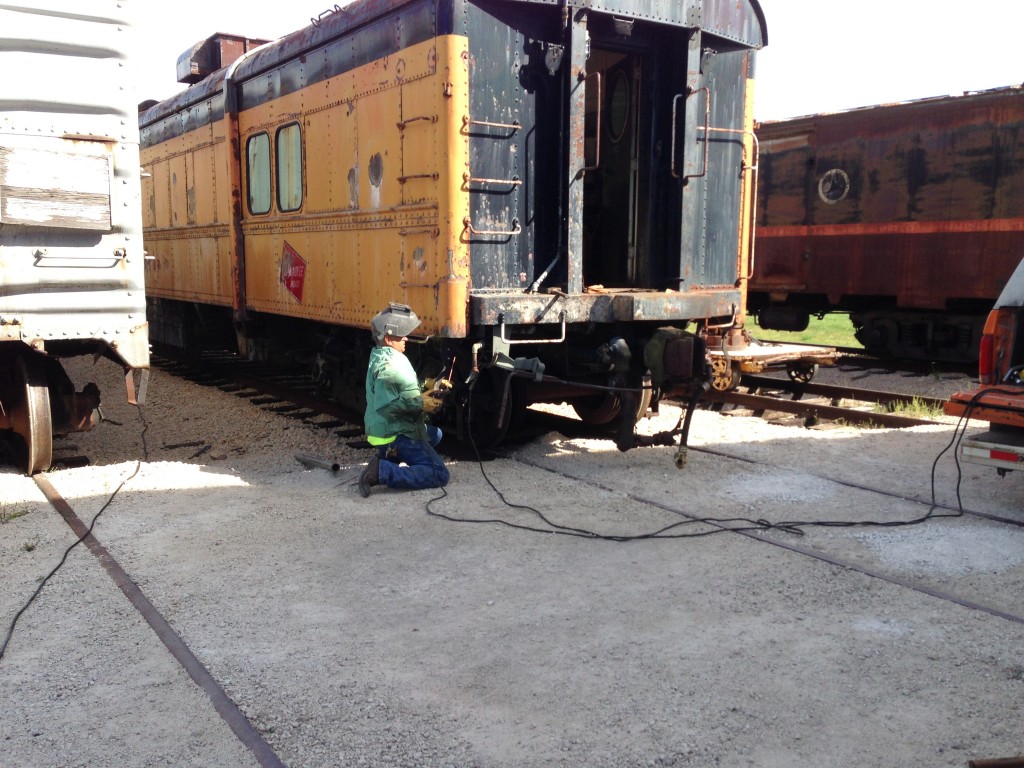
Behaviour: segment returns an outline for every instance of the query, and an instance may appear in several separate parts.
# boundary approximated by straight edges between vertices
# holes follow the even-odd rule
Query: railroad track
[[[940,410],[944,401],[926,397],[852,387],[799,382],[762,376],[744,375],[739,386],[747,388],[746,392],[735,390],[723,392],[711,389],[703,400],[716,410],[723,410],[724,406],[740,407],[762,416],[769,412],[783,412],[802,418],[808,426],[824,420],[841,421],[848,424],[896,428],[935,424],[934,420],[891,412],[895,407],[913,405]]]
[[[52,507],[57,511],[78,538],[78,542],[85,545],[140,615],[149,625],[181,667],[206,694],[214,707],[236,738],[253,756],[262,768],[285,768],[285,764],[278,756],[253,724],[165,617],[146,596],[135,581],[110,552],[93,534],[91,525],[86,524],[71,505],[48,480],[45,473],[34,475],[33,480]]]
[[[976,363],[935,362],[920,360],[906,360],[882,357],[870,353],[859,347],[849,347],[807,344],[803,346],[835,350],[838,354],[836,365],[856,368],[862,370],[878,370],[895,373],[899,372],[914,373],[924,375],[943,373],[964,373],[972,376],[978,372]]]
[[[172,375],[179,376],[204,386],[211,386],[249,401],[264,410],[301,421],[317,428],[328,430],[335,429],[338,437],[351,438],[363,435],[362,415],[351,408],[320,395],[307,374],[295,369],[254,363],[229,352],[207,352],[197,356],[186,356],[169,349],[160,348],[153,354],[152,365]]]

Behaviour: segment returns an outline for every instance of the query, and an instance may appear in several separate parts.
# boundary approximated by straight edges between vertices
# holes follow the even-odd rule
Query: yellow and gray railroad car
[[[372,316],[393,301],[410,305],[421,318],[425,344],[413,353],[424,375],[454,374],[455,416],[485,437],[499,437],[518,408],[532,401],[568,401],[587,422],[629,424],[664,396],[692,393],[706,383],[705,345],[740,338],[749,265],[756,153],[752,128],[754,57],[768,34],[758,0],[599,0],[582,5],[552,0],[358,0],[315,17],[311,25],[269,44],[231,35],[214,35],[181,56],[177,70],[192,87],[140,114],[148,292],[154,339],[184,346],[229,341],[254,358],[282,352],[306,361],[323,388],[356,404],[361,399]]]
[[[111,357],[125,368],[129,398],[135,397],[135,370],[148,371],[149,351],[145,304],[137,107],[131,62],[133,47],[130,18],[139,0],[91,0],[71,5],[45,0],[15,0],[0,7],[0,69],[8,74],[0,85],[0,426],[19,455],[18,462],[30,474],[50,468],[53,455],[53,435],[88,429],[96,423],[100,391],[92,383],[78,393],[60,363],[61,358],[89,354]]]

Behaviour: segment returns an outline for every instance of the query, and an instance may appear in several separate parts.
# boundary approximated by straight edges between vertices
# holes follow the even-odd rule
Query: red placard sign
[[[302,302],[303,293],[307,262],[286,242],[284,242],[280,272],[280,281],[298,302]]]

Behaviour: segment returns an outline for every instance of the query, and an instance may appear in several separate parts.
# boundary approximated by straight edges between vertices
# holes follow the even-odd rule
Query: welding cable
[[[932,500],[935,504],[935,468],[940,458],[954,446],[958,449],[964,438],[972,414],[975,408],[979,406],[987,395],[994,394],[1009,396],[1016,396],[1021,393],[1017,390],[1008,390],[995,387],[987,389],[981,389],[973,395],[966,405],[958,421],[951,441],[936,458],[932,468]],[[957,469],[957,477],[955,489],[959,510],[963,509],[960,491],[962,479],[962,468],[959,458],[959,450],[954,450],[954,464]]]
[[[774,530],[797,536],[806,535],[802,528],[815,527],[840,528],[865,527],[902,527],[921,524],[933,519],[961,517],[964,513],[960,493],[961,468],[957,457],[956,462],[958,471],[957,490],[958,510],[940,514],[936,496],[935,474],[938,462],[947,451],[962,440],[971,411],[984,397],[986,393],[1017,394],[1011,391],[990,389],[979,392],[972,399],[957,425],[950,443],[940,452],[933,462],[931,470],[931,506],[925,515],[908,520],[887,521],[881,520],[848,521],[798,520],[774,522],[765,519],[700,517],[685,519],[648,533],[629,535],[606,535],[585,529],[561,525],[552,521],[533,506],[511,503],[491,480],[484,469],[483,462],[472,434],[472,408],[468,409],[469,436],[481,473],[488,484],[508,508],[530,511],[551,527],[543,528],[512,522],[499,518],[462,518],[438,512],[432,509],[433,504],[448,495],[446,491],[426,503],[426,510],[429,515],[454,522],[497,524],[530,532],[564,535],[605,541],[624,542],[654,539],[693,538],[727,532],[765,532]],[[715,529],[691,533],[668,533],[678,527],[696,523],[712,525]]]
[[[720,533],[762,531],[776,529],[797,535],[803,535],[802,531],[783,525],[774,524],[768,521],[740,517],[730,518],[689,518],[677,521],[651,532],[632,535],[615,535],[601,534],[591,530],[558,524],[547,517],[535,507],[510,502],[492,481],[486,472],[480,452],[473,436],[472,424],[473,410],[471,406],[474,381],[470,385],[470,396],[467,401],[467,429],[470,444],[474,451],[481,474],[498,497],[507,507],[531,512],[550,527],[546,528],[518,523],[499,518],[467,518],[450,515],[436,511],[432,508],[434,503],[449,496],[442,486],[441,494],[426,502],[425,508],[428,515],[452,522],[495,524],[530,532],[560,535],[604,541],[625,542],[654,539],[696,538]],[[700,523],[716,526],[710,530],[682,533],[669,533],[677,528]]]
[[[550,521],[538,510],[530,506],[516,504],[509,501],[490,479],[484,469],[482,458],[473,433],[473,391],[479,378],[470,382],[467,400],[467,433],[482,475],[488,484],[506,506],[513,509],[524,509],[532,512],[553,528],[560,532],[573,535],[590,537],[597,536],[589,531],[560,526]],[[447,496],[447,492],[442,488],[442,495],[428,501],[426,507],[428,514],[455,522],[484,522],[502,524],[512,527],[541,532],[554,532],[544,529],[540,529],[513,523],[499,519],[483,520],[463,518],[455,518],[433,511],[431,507],[433,503]],[[503,395],[501,415],[499,421],[503,418],[512,375],[507,375]]]
[[[41,582],[28,600],[16,614],[10,624],[2,643],[0,643],[0,660],[2,660],[17,623],[21,616],[35,600],[49,581],[60,569],[65,563],[70,553],[89,536],[100,515],[108,508],[124,485],[136,476],[141,467],[141,461],[136,464],[134,471],[120,483],[94,517],[87,529],[78,539],[67,548],[59,562]]]
[[[89,537],[96,523],[105,510],[109,507],[123,487],[139,473],[143,461],[138,461],[133,471],[114,490],[100,509],[93,518],[85,532],[73,543],[66,550],[58,563],[41,581],[33,593],[21,608],[17,612],[10,623],[0,646],[0,662],[3,659],[17,624],[21,617],[38,596],[49,581],[64,565],[70,553],[85,540]],[[143,424],[143,428],[140,434],[143,450],[144,460],[148,462],[148,448],[146,438],[146,433],[149,427],[141,406],[136,404],[139,417]]]
[[[783,521],[772,526],[779,529],[813,527],[847,528],[852,527],[901,527],[921,524],[933,519],[962,517],[964,513],[961,495],[962,469],[957,451],[954,451],[954,460],[957,471],[957,477],[955,489],[957,504],[956,510],[944,513],[938,512],[939,507],[936,490],[936,472],[939,461],[954,446],[958,448],[965,436],[971,413],[988,394],[1014,395],[1020,392],[993,388],[978,391],[967,404],[954,429],[951,439],[933,460],[930,473],[931,506],[924,515],[908,520],[886,521],[873,520],[863,521]]]
[[[136,404],[137,413],[139,418],[142,423],[143,427],[140,433],[140,440],[142,445],[143,455],[143,461],[148,462],[149,460],[149,452],[146,434],[148,432],[149,426],[148,422],[145,416],[143,408],[140,404]]]
[[[937,465],[942,456],[955,446],[959,448],[965,436],[974,409],[990,394],[997,394],[1009,396],[1020,395],[1019,391],[994,388],[981,389],[973,395],[966,405],[963,412],[959,418],[950,441],[934,460],[931,473],[931,484],[932,504],[936,505],[935,474]],[[959,458],[959,450],[954,450],[953,457],[957,472],[955,489],[958,506],[958,510],[963,514],[963,508],[960,490],[962,481],[962,468]]]
[[[955,428],[951,440],[934,459],[930,470],[931,505],[924,515],[908,520],[897,520],[893,521],[877,520],[846,521],[800,520],[783,521],[775,525],[779,528],[800,530],[809,527],[842,528],[865,527],[902,527],[920,524],[936,518],[954,518],[962,516],[964,513],[959,490],[961,473],[958,459],[957,461],[957,478],[956,493],[958,505],[957,510],[946,513],[937,513],[938,506],[936,496],[936,468],[942,456],[962,438],[967,423],[962,415]],[[975,401],[979,399],[979,392],[972,400],[966,412],[974,407]]]

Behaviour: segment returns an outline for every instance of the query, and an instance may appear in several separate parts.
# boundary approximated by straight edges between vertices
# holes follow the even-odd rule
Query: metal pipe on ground
[[[335,462],[328,461],[304,454],[295,454],[295,459],[307,467],[312,468],[320,468],[325,469],[335,474],[341,469],[340,464]]]

